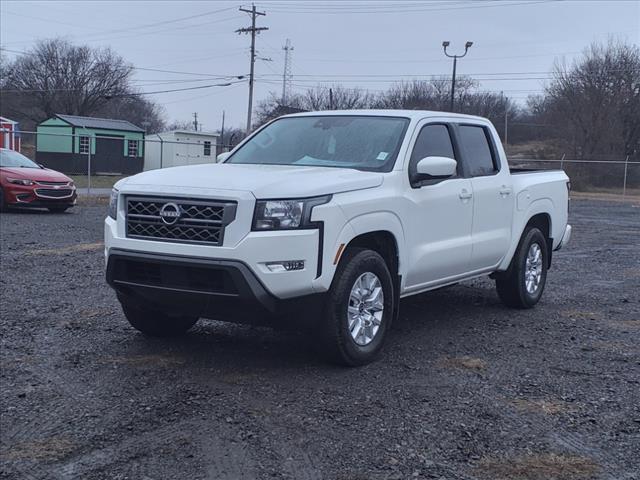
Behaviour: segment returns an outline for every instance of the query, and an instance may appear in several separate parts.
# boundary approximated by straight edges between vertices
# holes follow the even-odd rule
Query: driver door
[[[410,158],[408,169],[410,187],[406,195],[409,201],[407,229],[409,250],[409,264],[405,284],[405,291],[418,290],[441,283],[445,283],[447,279],[469,272],[472,250],[473,192],[471,180],[462,176],[460,161],[452,140],[453,136],[449,125],[445,123],[428,123],[421,127],[416,138]],[[457,174],[450,178],[437,180],[420,179],[416,171],[418,161],[429,156],[442,156],[458,160]]]

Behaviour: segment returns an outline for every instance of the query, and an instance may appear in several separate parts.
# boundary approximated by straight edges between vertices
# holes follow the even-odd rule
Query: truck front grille
[[[130,196],[126,198],[126,233],[127,237],[171,242],[205,244],[219,246],[223,244],[223,240],[225,227],[235,219],[237,203],[229,201],[187,199],[181,198],[154,198]]]

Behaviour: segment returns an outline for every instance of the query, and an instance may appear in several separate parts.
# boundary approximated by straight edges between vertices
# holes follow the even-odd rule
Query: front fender
[[[404,230],[399,218],[393,212],[385,211],[379,211],[359,215],[350,219],[342,228],[332,243],[327,242],[323,262],[323,273],[314,283],[314,291],[325,291],[329,289],[335,273],[341,252],[354,238],[363,234],[380,231],[385,231],[391,233],[395,239],[398,248],[399,274],[404,276],[404,271],[407,265]]]

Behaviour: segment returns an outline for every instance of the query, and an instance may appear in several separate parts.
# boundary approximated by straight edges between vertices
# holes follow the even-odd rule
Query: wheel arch
[[[530,205],[525,214],[520,217],[520,222],[516,222],[512,231],[514,234],[512,238],[509,250],[498,267],[498,271],[503,271],[508,268],[524,233],[531,225],[540,229],[545,237],[547,242],[548,258],[548,267],[551,267],[551,261],[553,238],[551,237],[553,230],[552,215],[553,209],[553,205],[549,199],[540,199]]]
[[[333,241],[329,242],[325,250],[323,265],[323,275],[318,279],[316,284],[318,291],[326,291],[330,286],[338,264],[344,251],[350,246],[366,247],[378,252],[388,263],[391,272],[394,277],[400,277],[406,267],[406,254],[404,230],[398,217],[393,212],[384,211],[369,213],[352,218],[344,224],[342,228]]]

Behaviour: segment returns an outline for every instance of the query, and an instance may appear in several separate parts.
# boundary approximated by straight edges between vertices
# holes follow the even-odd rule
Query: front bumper
[[[58,189],[49,186],[43,185],[24,186],[20,185],[11,184],[3,186],[5,197],[5,202],[12,207],[40,208],[66,206],[72,206],[76,204],[77,198],[77,194],[75,186],[71,187],[65,187]],[[47,191],[53,192],[60,191],[65,192],[65,196],[51,196],[51,193],[47,194]],[[70,191],[66,194],[66,190]]]
[[[269,292],[247,265],[236,260],[208,259],[144,253],[112,249],[108,258],[106,280],[116,291],[121,299],[166,312],[235,322],[259,324],[273,318],[297,310],[303,303],[316,302],[320,306],[320,295],[311,295],[289,300],[278,299]]]
[[[320,230],[257,232],[250,232],[250,224],[242,225],[243,221],[250,221],[251,217],[241,216],[226,229],[224,236],[224,246],[219,246],[179,243],[126,237],[126,227],[123,215],[118,215],[118,221],[108,217],[105,221],[105,254],[108,260],[113,253],[119,251],[138,252],[169,257],[193,258],[203,262],[214,259],[240,263],[246,266],[272,296],[281,299],[288,299],[318,293],[314,288],[314,281],[318,276],[318,270],[320,250]],[[267,265],[273,262],[296,261],[304,261],[304,269],[292,271],[272,271]],[[238,229],[249,233],[239,234]]]

